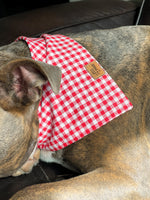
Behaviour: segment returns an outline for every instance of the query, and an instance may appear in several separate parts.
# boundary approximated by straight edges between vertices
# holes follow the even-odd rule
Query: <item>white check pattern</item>
[[[61,35],[49,35],[45,34],[38,38],[29,38],[22,36],[16,40],[25,40],[30,48],[32,59],[42,61],[55,66],[59,66],[62,71],[62,79],[60,92],[57,96],[52,92],[50,84],[48,83],[43,86],[43,95],[38,108],[39,122],[39,131],[38,146],[40,149],[44,149],[52,151],[57,151],[69,145],[78,140],[122,114],[134,107],[107,72],[102,76],[95,80],[92,77],[86,70],[84,66],[94,61],[95,60],[85,48],[71,38]]]

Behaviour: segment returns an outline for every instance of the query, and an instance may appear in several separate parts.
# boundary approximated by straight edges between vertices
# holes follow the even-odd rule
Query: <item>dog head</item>
[[[14,52],[8,51],[2,49],[0,52],[0,177],[4,177],[12,175],[16,171],[24,164],[29,157],[33,150],[36,144],[38,135],[38,121],[37,110],[42,93],[42,87],[45,82],[48,81],[50,82],[53,92],[57,94],[59,90],[61,78],[61,72],[59,68],[55,66],[51,66],[47,64],[38,61],[34,61],[30,58],[18,57]]]

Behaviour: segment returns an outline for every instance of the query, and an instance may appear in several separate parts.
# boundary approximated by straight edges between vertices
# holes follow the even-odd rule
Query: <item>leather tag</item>
[[[105,74],[105,70],[102,68],[100,64],[95,61],[92,62],[85,66],[86,69],[94,79],[96,79],[100,77]]]

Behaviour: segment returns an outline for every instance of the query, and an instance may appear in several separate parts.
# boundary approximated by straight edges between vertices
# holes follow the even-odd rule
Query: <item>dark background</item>
[[[36,9],[34,8],[39,8],[51,5],[65,3],[70,1],[68,0],[0,0],[0,18],[3,17],[15,14],[29,10]]]

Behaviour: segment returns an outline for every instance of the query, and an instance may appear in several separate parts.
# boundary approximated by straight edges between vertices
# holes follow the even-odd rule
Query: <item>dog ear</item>
[[[50,65],[40,61],[36,61],[37,65],[37,67],[45,77],[47,77],[48,80],[51,86],[54,93],[56,94],[60,93],[59,92],[61,81],[61,75],[62,77],[61,69],[59,67]]]
[[[2,103],[2,106],[7,110],[12,107],[19,107],[22,105],[28,105],[32,103],[36,102],[41,98],[42,92],[42,87],[44,83],[48,80],[51,86],[54,93],[57,94],[59,91],[61,80],[61,70],[56,66],[52,66],[38,61],[38,62],[33,60],[29,58],[24,58],[20,59],[17,59],[10,62],[1,69],[0,78],[0,96],[1,98],[0,103]]]

